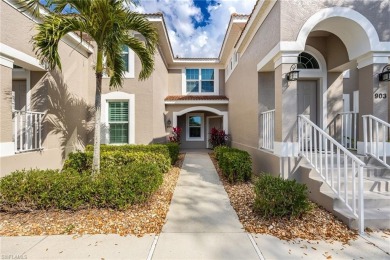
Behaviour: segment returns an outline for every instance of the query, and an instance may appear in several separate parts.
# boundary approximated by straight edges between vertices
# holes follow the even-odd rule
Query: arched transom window
[[[310,54],[305,52],[303,52],[299,54],[298,59],[298,69],[319,69],[319,64],[317,60]]]

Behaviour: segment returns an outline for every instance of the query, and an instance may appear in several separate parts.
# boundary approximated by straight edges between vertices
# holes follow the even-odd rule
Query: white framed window
[[[183,95],[218,95],[219,93],[219,70],[215,69],[207,68],[187,68],[183,70],[183,82],[182,91]]]
[[[204,114],[202,113],[188,113],[186,117],[186,140],[189,141],[204,141]]]
[[[109,136],[109,144],[121,144],[128,143],[129,139],[129,109],[129,105],[128,101],[108,101],[108,114]]]
[[[101,143],[106,144],[135,144],[135,96],[136,95],[122,92],[116,91],[102,95],[101,122]]]

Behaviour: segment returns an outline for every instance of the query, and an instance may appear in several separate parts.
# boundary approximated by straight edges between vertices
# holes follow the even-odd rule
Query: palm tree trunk
[[[101,89],[102,79],[103,57],[103,52],[99,49],[97,54],[96,77],[96,83],[95,106],[95,120],[94,143],[94,150],[93,157],[92,172],[94,176],[100,172],[100,138],[101,138],[100,134],[101,112]]]
[[[96,86],[95,107],[95,123],[94,140],[94,144],[93,163],[92,168],[93,174],[98,174],[100,170],[100,133],[101,111],[101,91],[102,73],[96,73]]]

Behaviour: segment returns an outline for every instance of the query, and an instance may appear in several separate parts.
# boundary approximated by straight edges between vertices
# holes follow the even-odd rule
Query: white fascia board
[[[13,69],[13,65],[14,61],[8,58],[3,56],[0,53],[0,65]]]
[[[207,105],[216,104],[229,104],[229,101],[227,100],[184,100],[180,101],[180,100],[178,101],[165,101],[165,104],[168,105],[187,105],[202,104],[202,105],[209,104]]]
[[[224,51],[228,37],[228,35],[230,35],[231,30],[234,23],[239,24],[239,23],[246,24],[248,20],[248,18],[246,17],[233,17],[232,21],[229,23],[228,28],[226,32],[226,33],[223,44],[222,44],[220,53],[219,58],[220,61],[222,56],[222,55]]]
[[[358,62],[357,68],[360,69],[369,65],[374,64],[387,64],[389,60],[390,56],[390,52],[385,53],[379,52],[381,53],[374,52],[370,52],[372,53],[368,53],[358,58],[357,59],[357,64]]]
[[[235,46],[238,51],[239,52],[243,54],[256,33],[274,6],[276,4],[277,0],[273,0],[269,1],[265,0],[261,0],[257,5],[255,11],[254,9],[250,17],[254,19],[250,19],[244,31],[239,40],[236,44]],[[262,14],[262,18],[255,23],[255,19],[259,14],[260,11],[265,3],[268,3],[268,6],[266,8],[264,13]],[[246,37],[250,37],[249,38],[243,46],[243,42]],[[249,29],[253,26],[255,26],[252,31]]]
[[[26,68],[28,69],[44,71],[44,67],[40,64],[39,60],[27,54],[2,43],[0,43],[0,55],[4,55],[14,60],[17,60],[22,62],[23,63],[27,64]]]
[[[283,63],[296,63],[295,58],[299,53],[305,50],[305,46],[303,46],[297,42],[289,41],[282,41],[275,45],[261,61],[257,65],[257,71],[273,71],[275,67]]]
[[[220,60],[219,59],[211,60],[198,60],[182,59],[174,59],[173,62],[179,64],[189,63],[190,64],[219,64],[220,62]]]

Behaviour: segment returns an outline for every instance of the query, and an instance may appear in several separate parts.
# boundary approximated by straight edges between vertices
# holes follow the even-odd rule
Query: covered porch
[[[228,99],[223,96],[213,96],[209,97],[201,96],[196,97],[188,96],[181,97],[181,98],[169,96],[165,99],[166,109],[167,133],[172,133],[173,128],[180,127],[182,131],[181,134],[181,149],[202,149],[211,148],[210,142],[209,142],[211,129],[214,128],[225,131],[228,135]]]

